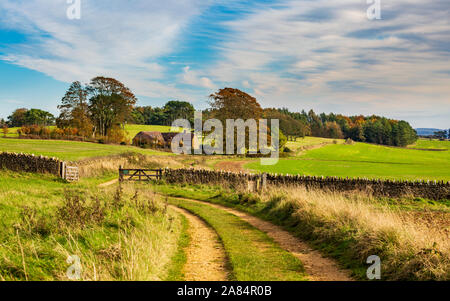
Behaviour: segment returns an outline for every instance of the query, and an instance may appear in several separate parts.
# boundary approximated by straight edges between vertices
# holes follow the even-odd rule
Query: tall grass
[[[81,183],[68,189],[66,184],[46,175],[19,174],[0,171],[0,226],[0,280],[69,280],[66,272],[70,265],[66,261],[68,256],[77,255],[81,260],[82,269],[81,280],[161,280],[167,278],[172,258],[178,250],[178,240],[183,228],[182,218],[178,214],[168,209],[164,201],[154,194],[138,190],[132,185],[124,185],[121,190],[113,186],[101,190],[88,183]],[[1,182],[12,183],[9,187]]]
[[[301,187],[280,189],[273,187],[260,196],[264,205],[261,213],[289,227],[301,236],[312,241],[321,248],[337,256],[349,266],[363,266],[370,255],[376,255],[381,258],[383,279],[398,280],[450,280],[450,239],[445,223],[445,218],[436,220],[434,224],[424,224],[415,214],[384,204],[365,195],[356,193],[347,195],[319,190],[307,190]],[[362,268],[359,275],[364,277]],[[447,219],[450,214],[446,213]]]

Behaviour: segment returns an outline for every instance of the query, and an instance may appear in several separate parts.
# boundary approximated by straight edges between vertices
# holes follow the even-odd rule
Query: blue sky
[[[279,0],[275,1],[205,0],[169,0],[161,1],[139,0],[81,0],[81,20],[69,20],[65,14],[69,5],[66,0],[1,0],[0,5],[0,117],[6,118],[15,108],[21,107],[46,109],[57,115],[56,107],[71,82],[77,80],[87,83],[92,78],[99,75],[115,77],[129,86],[138,97],[140,105],[159,106],[172,99],[191,101],[198,108],[206,108],[209,94],[223,87],[237,87],[255,96],[264,107],[287,107],[295,111],[314,109],[318,112],[332,112],[350,115],[359,114],[376,114],[409,121],[415,127],[450,128],[450,2],[446,0],[421,1],[411,0],[381,1],[381,20],[369,20],[366,15],[368,5],[365,0]]]

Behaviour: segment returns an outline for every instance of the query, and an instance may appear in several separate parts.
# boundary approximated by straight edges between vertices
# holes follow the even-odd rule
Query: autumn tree
[[[7,137],[7,135],[9,131],[9,129],[6,123],[5,122],[2,126],[2,131],[4,135],[4,137]]]
[[[57,120],[57,125],[61,128],[65,128],[69,127],[78,129],[78,133],[82,136],[86,137],[92,134],[93,125],[90,118],[89,107],[87,101],[87,91],[80,82],[77,81],[72,83],[65,95],[61,100],[62,104],[57,107],[61,113]]]
[[[135,96],[130,89],[116,79],[103,77],[95,77],[87,87],[87,92],[89,97],[89,110],[97,132],[102,136],[107,136],[110,130],[115,126],[121,125],[124,126],[125,122],[131,118],[131,113],[137,100]]]
[[[224,88],[215,93],[210,96],[210,104],[214,117],[225,123],[226,119],[241,119],[245,120],[249,119],[253,119],[257,120],[261,118],[263,110],[255,98],[244,92],[233,88]]]
[[[280,130],[284,133],[283,134],[287,136],[288,140],[291,138],[304,137],[310,133],[309,127],[301,120],[295,119],[281,110],[273,109],[265,109],[263,114],[266,119],[279,119]]]
[[[18,108],[20,109],[16,109],[9,117],[8,115],[8,122],[11,127],[20,127],[24,125],[26,125],[26,114],[28,110],[29,109],[23,108]]]
[[[258,121],[263,118],[263,110],[255,98],[244,92],[233,88],[224,88],[215,93],[210,96],[210,110],[208,110],[207,114],[209,118],[215,118],[221,121],[223,125],[226,125],[226,119],[236,120],[241,119],[245,121],[250,120],[254,120],[258,129],[260,125]],[[245,148],[249,151],[250,137],[249,128],[245,127]],[[280,148],[282,148],[286,142],[286,137],[280,132]],[[236,126],[234,132],[235,148],[237,145],[236,141],[237,133],[237,127]],[[268,141],[270,141],[270,126],[268,123]],[[234,134],[226,132],[224,139],[228,137]],[[258,147],[259,150],[259,141],[257,141]],[[236,150],[236,151],[240,152],[243,150]]]

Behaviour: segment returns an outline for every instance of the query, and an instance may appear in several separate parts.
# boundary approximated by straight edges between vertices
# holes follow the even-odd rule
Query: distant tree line
[[[408,122],[404,121],[400,121],[374,115],[370,116],[346,116],[332,113],[328,114],[322,113],[318,115],[311,109],[307,114],[303,109],[301,113],[295,112],[290,112],[287,108],[277,109],[281,113],[287,115],[303,124],[303,132],[316,137],[335,138],[349,138],[356,141],[380,144],[394,146],[405,146],[414,143],[418,138],[416,131],[412,128]],[[285,134],[291,135],[290,131]]]
[[[9,117],[8,115],[7,121],[2,120],[0,123],[3,125],[7,125],[10,127],[19,127],[27,125],[31,125],[48,126],[55,124],[55,117],[51,113],[38,109],[31,109],[29,110],[25,108],[19,108],[14,111]]]
[[[51,113],[37,109],[28,110],[24,108],[16,109],[7,121],[0,121],[3,126],[16,127],[35,125],[42,127],[56,124],[59,129],[65,130],[49,134],[56,136],[60,133],[74,133],[78,136],[95,138],[104,137],[116,142],[123,140],[125,123],[153,125],[171,125],[175,119],[189,119],[192,123],[195,110],[192,104],[185,101],[173,100],[166,103],[163,107],[135,106],[137,99],[130,89],[116,79],[104,77],[96,77],[88,84],[84,85],[77,81],[72,83],[58,107],[60,114],[56,119]],[[298,137],[311,136],[331,138],[349,138],[356,141],[396,146],[404,146],[414,143],[417,139],[417,133],[408,122],[389,119],[378,116],[347,116],[332,113],[328,114],[322,113],[318,115],[313,111],[290,112],[286,107],[281,109],[271,108],[262,109],[255,98],[237,89],[225,88],[211,95],[210,108],[203,111],[204,118],[231,119],[246,119],[250,118],[261,119],[278,119],[283,138],[287,140]],[[48,132],[41,129],[34,128],[24,132]],[[448,134],[444,133],[436,133],[440,138]]]
[[[193,123],[194,114],[195,110],[192,104],[188,102],[184,101],[173,100],[168,102],[162,107],[158,107],[144,106],[136,107],[132,110],[130,122],[137,124],[148,125],[163,125],[170,126],[175,120],[180,119],[186,119]]]
[[[436,138],[441,140],[450,139],[450,128],[447,132],[446,130],[438,131],[434,132],[434,134],[432,138]]]

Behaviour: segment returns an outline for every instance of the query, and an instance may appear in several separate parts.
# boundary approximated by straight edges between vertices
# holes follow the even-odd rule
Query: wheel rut
[[[174,210],[185,216],[189,223],[188,233],[190,237],[190,242],[186,249],[185,249],[187,260],[183,270],[185,277],[185,281],[226,281],[228,278],[228,271],[226,267],[227,259],[226,254],[217,234],[211,227],[198,217],[186,210],[175,206],[169,206]]]
[[[306,243],[280,227],[241,211],[216,204],[186,198],[176,197],[177,199],[206,204],[225,211],[239,217],[254,227],[264,232],[283,248],[301,260],[308,275],[308,279],[312,281],[352,281],[351,275],[350,271],[340,268],[334,260],[323,256],[319,251],[313,249]]]

